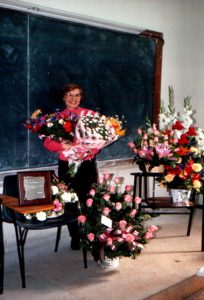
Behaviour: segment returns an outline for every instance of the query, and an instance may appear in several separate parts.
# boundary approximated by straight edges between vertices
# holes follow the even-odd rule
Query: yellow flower
[[[190,149],[190,152],[198,154],[199,153],[199,149],[195,147],[190,147],[189,151]]]
[[[182,160],[181,157],[179,157],[176,162],[177,163],[181,163]]]
[[[176,175],[170,174],[169,174],[164,177],[164,178],[166,182],[172,182],[175,176]]]
[[[111,117],[110,116],[109,120],[111,124],[114,128],[115,129],[115,133],[120,136],[121,136],[125,135],[125,131],[126,133],[125,129],[122,129],[122,126],[120,121],[115,118]]]
[[[197,190],[198,191],[199,191],[202,185],[200,181],[198,180],[194,180],[193,184],[193,188]]]
[[[199,163],[194,163],[192,166],[192,170],[196,172],[200,172],[202,169],[202,165]]]
[[[36,112],[35,110],[31,116],[31,119],[35,119],[36,117],[42,113],[43,112],[39,109],[36,110]]]

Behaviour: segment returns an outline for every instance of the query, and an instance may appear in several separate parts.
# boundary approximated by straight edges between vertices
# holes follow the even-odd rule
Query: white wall
[[[163,33],[165,42],[163,50],[162,92],[162,99],[167,103],[168,95],[168,86],[173,84],[178,109],[181,110],[184,96],[192,95],[192,104],[196,112],[197,125],[204,126],[202,102],[204,98],[204,87],[203,83],[204,63],[204,1],[202,0],[113,0],[53,0],[34,0],[16,1],[14,0],[15,4],[22,3],[32,4],[36,7],[43,6],[49,8],[111,21],[158,31]],[[2,3],[9,3],[9,1],[2,1]]]

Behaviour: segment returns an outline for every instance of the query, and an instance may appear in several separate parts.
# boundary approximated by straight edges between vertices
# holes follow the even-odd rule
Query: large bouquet
[[[108,117],[104,115],[99,115],[97,112],[94,116],[88,114],[80,117],[77,123],[75,130],[75,136],[76,138],[75,143],[71,149],[64,151],[64,155],[67,157],[70,167],[70,175],[74,175],[82,162],[82,161],[91,159],[103,148],[107,146],[112,143],[125,134],[124,124],[123,120],[119,120],[118,116],[112,117]]]
[[[203,170],[204,164],[204,129],[195,127],[192,116],[193,112],[191,108],[190,99],[189,97],[184,98],[184,113],[182,114],[176,112],[174,104],[174,95],[173,90],[170,86],[169,91],[169,104],[167,110],[162,103],[162,106],[160,112],[160,129],[157,129],[156,125],[149,126],[145,129],[138,129],[138,135],[135,141],[128,143],[135,155],[134,161],[144,168],[145,163],[149,163],[149,170],[155,166],[164,165],[164,171],[159,180],[163,185],[169,189],[173,188],[188,189],[192,188],[199,192],[201,190],[202,184],[201,178],[204,174]]]
[[[111,180],[110,174],[106,173],[100,179],[98,184],[94,184],[88,195],[86,203],[82,208],[82,213],[84,213],[77,218],[82,225],[82,232],[84,236],[83,246],[92,251],[95,260],[100,260],[103,264],[104,257],[113,258],[123,256],[135,258],[140,252],[147,240],[153,237],[153,232],[158,229],[156,226],[150,226],[145,229],[141,223],[145,220],[137,211],[138,206],[142,199],[138,197],[133,198],[132,193],[133,187],[130,185],[126,185],[123,192],[120,191],[122,181],[120,177],[116,177]]]
[[[74,113],[64,114],[60,112],[56,112],[52,114],[47,114],[43,115],[41,109],[37,109],[25,123],[26,128],[30,130],[34,133],[38,134],[40,138],[49,137],[56,140],[61,140],[63,139],[72,142],[74,141],[74,137],[75,127],[78,120],[78,118]]]
[[[96,113],[92,115],[88,113],[86,115],[82,114],[79,118],[74,113],[64,114],[59,112],[43,115],[41,110],[37,109],[32,115],[24,124],[31,131],[38,134],[40,138],[49,137],[56,140],[67,140],[73,143],[73,145],[70,149],[63,152],[67,159],[70,167],[69,172],[71,176],[75,175],[81,163],[85,160],[90,160],[103,148],[112,143],[125,134],[124,126],[125,122],[122,117],[120,121],[119,116],[109,117]]]

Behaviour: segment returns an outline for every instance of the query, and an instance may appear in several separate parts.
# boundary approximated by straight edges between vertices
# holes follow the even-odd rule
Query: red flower
[[[173,130],[183,130],[184,128],[184,127],[181,123],[180,121],[176,121],[174,125],[172,127]]]
[[[189,149],[185,148],[180,147],[180,148],[175,149],[175,153],[181,156],[186,156],[188,152],[188,150]]]
[[[70,122],[66,122],[63,126],[66,132],[71,132],[72,130],[72,124]]]
[[[187,134],[182,134],[179,140],[178,141],[179,144],[181,145],[188,144],[189,140],[188,139]]]
[[[196,129],[194,127],[190,126],[186,134],[192,136],[196,136],[197,134]]]

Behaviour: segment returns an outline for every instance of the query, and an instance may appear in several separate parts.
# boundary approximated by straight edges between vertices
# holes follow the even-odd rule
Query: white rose
[[[36,217],[39,221],[43,221],[46,220],[46,212],[42,212],[44,211],[36,213]]]
[[[61,196],[62,200],[64,200],[66,202],[71,202],[71,193],[67,192],[64,192]]]
[[[32,218],[32,215],[30,214],[25,214],[25,218],[29,220],[33,219]]]
[[[52,194],[55,195],[59,193],[59,190],[57,186],[51,186]]]
[[[64,120],[62,119],[61,119],[57,122],[60,124],[64,124]]]

